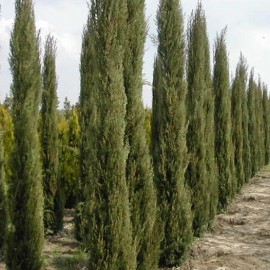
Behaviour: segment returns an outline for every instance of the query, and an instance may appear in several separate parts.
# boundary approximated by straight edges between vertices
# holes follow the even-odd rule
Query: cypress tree
[[[128,10],[127,25],[124,66],[124,79],[125,91],[127,98],[125,140],[128,146],[129,150],[126,167],[126,176],[129,189],[129,196],[131,215],[131,220],[133,228],[133,239],[137,255],[137,269],[156,269],[159,257],[159,246],[157,214],[156,195],[156,191],[154,187],[153,170],[146,136],[145,123],[145,112],[142,97],[142,70],[143,64],[144,46],[146,35],[146,24],[144,11],[145,7],[145,0],[127,0],[127,6]]]
[[[215,156],[215,141],[214,118],[214,109],[215,105],[213,84],[211,75],[210,58],[210,54],[209,43],[207,33],[206,19],[201,5],[201,10],[204,17],[204,22],[202,30],[203,30],[204,40],[205,61],[204,66],[204,77],[206,89],[205,96],[206,97],[204,107],[205,105],[205,109],[206,117],[205,116],[206,124],[205,134],[206,144],[206,160],[208,180],[209,200],[209,213],[208,228],[211,228],[214,219],[217,211],[219,197],[218,192],[217,167]]]
[[[21,270],[30,269],[42,269],[43,261],[42,254],[44,237],[43,218],[43,196],[42,183],[39,140],[37,131],[38,127],[39,109],[42,82],[41,69],[39,53],[39,39],[36,33],[34,13],[33,5],[31,0],[16,0],[15,5],[15,21],[12,32],[10,45],[11,51],[9,60],[13,79],[12,87],[13,103],[13,114],[15,145],[11,160],[12,164],[12,174],[9,189],[10,224],[8,233],[6,262],[8,269]]]
[[[245,83],[245,87],[242,88],[242,106],[243,116],[242,120],[243,130],[243,157],[244,177],[245,182],[247,182],[251,176],[252,175],[251,168],[251,161],[249,133],[248,128],[249,130],[249,118],[248,105],[247,107],[248,100],[246,88],[246,84]],[[247,75],[246,73],[246,77],[247,79]]]
[[[124,144],[125,128],[126,102],[123,73],[124,46],[124,35],[126,31],[127,10],[126,1],[120,0],[111,1],[105,0],[98,1],[92,0],[88,23],[84,33],[84,40],[82,56],[87,55],[86,59],[81,59],[81,79],[82,83],[80,100],[82,113],[82,138],[88,138],[82,143],[87,151],[81,152],[82,183],[84,187],[85,202],[83,212],[84,218],[88,231],[85,236],[85,242],[89,255],[88,269],[108,269],[112,270],[121,269],[131,270],[136,268],[136,259],[135,252],[132,242],[128,189],[126,182],[126,167],[127,149]],[[85,42],[86,36],[90,43]]]
[[[228,57],[225,39],[226,31],[225,28],[217,38],[215,43],[214,62],[214,72],[213,81],[215,97],[215,129],[216,133],[215,142],[215,150],[217,162],[218,172],[219,194],[219,209],[222,210],[227,206],[233,192],[234,186],[233,170],[232,166],[233,156],[232,137],[231,130],[231,95],[229,73],[229,68]]]
[[[188,131],[187,136],[187,141],[188,151],[190,155],[190,160],[186,174],[186,180],[191,190],[193,216],[193,227],[194,233],[197,237],[208,227],[215,215],[218,201],[218,189],[216,177],[216,167],[214,153],[214,102],[213,97],[214,95],[211,80],[209,46],[206,25],[206,18],[200,2],[195,12],[190,19],[188,33],[188,58],[187,77],[188,83],[187,106]]]
[[[42,101],[41,114],[42,120],[41,129],[43,160],[43,176],[44,198],[44,227],[47,232],[55,231],[55,223],[57,218],[55,215],[55,207],[54,203],[57,186],[58,172],[58,141],[57,118],[57,107],[58,103],[57,96],[57,88],[56,65],[55,61],[56,55],[56,42],[52,36],[48,36],[46,41],[43,70],[43,84]]]
[[[263,88],[263,117],[264,131],[265,137],[264,135],[264,140],[265,158],[265,165],[269,164],[270,160],[270,120],[269,121],[270,113],[268,101],[268,90],[266,85],[264,83]]]
[[[82,190],[85,189],[88,176],[87,168],[89,167],[89,160],[88,156],[89,152],[92,148],[91,141],[91,137],[89,131],[89,124],[91,124],[88,119],[90,112],[89,101],[91,97],[91,91],[89,91],[89,86],[91,83],[91,77],[94,71],[95,71],[96,65],[93,59],[94,51],[92,39],[94,33],[93,20],[91,20],[91,12],[88,17],[87,23],[83,30],[82,43],[80,65],[81,83],[80,100],[80,117],[79,119],[81,132],[80,147],[79,159],[80,167],[80,177]],[[86,216],[83,212],[85,207],[85,199],[84,192],[81,192],[80,198],[78,203],[76,207],[75,222],[75,235],[78,241],[83,241],[86,246],[87,223]]]
[[[161,250],[160,265],[170,267],[179,265],[186,257],[188,253],[192,239],[192,232],[189,194],[185,186],[184,174],[187,163],[186,134],[186,111],[185,100],[187,91],[186,82],[184,77],[185,65],[185,45],[183,36],[183,17],[180,5],[179,0],[161,0],[159,4],[159,8],[157,16],[158,34],[158,53],[154,69],[153,94],[153,132],[152,136],[153,144],[153,155],[155,175],[155,180],[158,192],[158,201],[160,209],[161,218],[164,228],[164,238],[161,244]]]
[[[264,143],[264,139],[263,112],[263,101],[262,84],[261,80],[259,77],[256,93],[256,112],[257,128],[258,144],[257,146],[259,151],[258,156],[259,164],[259,168],[261,168],[265,163],[265,154]]]
[[[239,61],[237,65],[235,76],[232,87],[232,123],[233,137],[233,141],[235,152],[234,158],[235,164],[235,174],[237,181],[237,189],[239,190],[243,184],[245,179],[244,165],[243,161],[244,153],[243,155],[244,148],[243,141],[244,143],[243,118],[243,108],[242,110],[243,102],[243,94],[246,88],[247,72],[246,62],[243,56],[241,54]]]
[[[256,97],[256,88],[257,86],[255,81],[254,80],[254,71],[252,68],[249,79],[248,92],[248,101],[249,121],[249,127],[248,127],[250,146],[251,169],[251,176],[254,176],[257,171],[258,171],[259,167],[258,158],[257,159],[259,149],[258,148],[257,126],[256,121],[255,107]]]

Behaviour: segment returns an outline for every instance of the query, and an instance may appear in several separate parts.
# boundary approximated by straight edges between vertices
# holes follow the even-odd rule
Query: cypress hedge
[[[243,119],[242,117],[243,133],[243,158],[244,178],[244,182],[247,182],[250,178],[252,174],[251,167],[251,154],[249,136],[249,131],[248,133],[249,125],[249,119],[248,102],[247,89],[247,83],[246,83],[244,88],[243,86],[241,90],[242,92],[242,111]],[[260,118],[262,117],[262,113],[260,113]]]
[[[252,175],[253,177],[260,167],[258,157],[257,159],[258,153],[258,145],[257,128],[255,111],[256,93],[256,88],[257,86],[255,81],[254,80],[254,70],[252,69],[250,73],[248,87],[248,101],[249,121],[249,126],[248,130],[249,134],[250,149],[251,167],[250,166],[251,172],[251,177]]]

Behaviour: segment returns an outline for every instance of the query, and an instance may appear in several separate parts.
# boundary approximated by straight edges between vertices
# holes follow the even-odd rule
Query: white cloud
[[[217,33],[227,25],[228,27],[227,42],[231,66],[231,73],[233,73],[241,50],[247,58],[248,63],[251,67],[255,66],[255,72],[260,73],[263,80],[270,85],[270,81],[269,77],[270,69],[269,65],[270,59],[270,46],[268,46],[270,39],[270,18],[269,16],[270,4],[269,0],[258,0],[254,1],[240,0],[202,0],[203,6],[205,10],[208,24],[209,37],[212,51],[213,43]],[[52,33],[57,40],[58,45],[57,62],[57,69],[59,77],[59,97],[62,102],[66,95],[73,103],[77,101],[79,94],[80,83],[79,72],[79,65],[81,45],[81,36],[84,24],[86,23],[88,11],[87,0],[35,0],[35,11],[37,24],[37,28],[41,29],[43,43],[47,34]],[[8,53],[10,33],[14,15],[14,1],[6,0],[2,0],[2,6],[0,28],[0,62],[1,66],[0,75],[0,96],[2,99],[9,90],[9,85],[11,80],[8,62]],[[148,37],[145,48],[144,67],[145,79],[151,83],[152,79],[154,57],[156,53],[156,48]],[[146,0],[146,16],[148,20],[149,30],[149,35],[156,34],[155,16],[159,0]],[[185,26],[192,10],[196,8],[197,0],[182,0],[182,4],[185,20]],[[143,93],[145,104],[151,105],[151,87],[145,85]]]
[[[80,78],[79,80],[79,64],[81,44],[81,34],[87,18],[88,8],[86,0],[35,0],[35,6],[36,27],[41,30],[42,50],[44,52],[44,44],[46,37],[50,32],[57,40],[57,71],[59,80],[58,85],[58,93],[59,99],[62,103],[66,95],[74,104],[78,99]],[[11,82],[11,78],[8,61],[10,32],[11,32],[14,16],[14,1],[7,0],[3,0],[2,7],[0,29],[0,43],[1,47],[0,58],[1,69],[0,72],[0,99],[2,100],[9,91],[9,87]]]
[[[9,38],[12,26],[13,20],[11,19],[3,19],[5,18],[1,19],[0,30],[0,39],[2,42],[5,41],[9,40]]]
[[[81,48],[80,44],[80,40],[78,40],[75,36],[68,32],[59,32],[55,26],[41,19],[39,19],[36,24],[38,30],[39,28],[41,32],[42,44],[44,45],[47,35],[53,35],[57,42],[58,49],[61,53],[61,55],[65,53],[67,57],[71,57],[77,59],[79,54],[80,54],[80,48]]]

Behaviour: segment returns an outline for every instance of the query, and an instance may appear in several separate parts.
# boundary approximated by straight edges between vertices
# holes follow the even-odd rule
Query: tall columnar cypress
[[[263,104],[262,99],[263,101],[262,84],[261,80],[259,77],[256,94],[256,114],[258,138],[258,146],[257,146],[259,150],[258,157],[260,167],[264,165],[265,163],[265,157],[264,140],[264,136],[263,117]]]
[[[42,253],[44,237],[43,218],[43,197],[40,154],[38,131],[39,106],[42,86],[41,66],[39,52],[39,39],[36,33],[33,4],[31,0],[16,0],[15,5],[15,21],[11,38],[10,47],[11,51],[9,60],[13,79],[12,87],[13,103],[13,113],[15,144],[11,160],[12,164],[12,175],[9,187],[10,224],[8,233],[6,262],[8,269],[20,270],[31,269],[42,269],[43,262]]]
[[[95,54],[92,41],[91,40],[93,37],[93,32],[90,36],[90,32],[94,30],[93,24],[93,20],[91,20],[91,13],[88,17],[87,23],[83,31],[82,42],[80,65],[81,84],[80,99],[80,117],[79,119],[81,132],[79,161],[80,165],[80,174],[81,186],[82,190],[85,189],[87,180],[89,176],[87,170],[89,166],[89,161],[88,154],[92,148],[91,141],[88,124],[91,124],[88,118],[91,111],[89,105],[90,95],[89,86],[91,82],[92,75],[96,67],[92,54]],[[84,210],[85,199],[84,192],[82,192],[78,199],[79,201],[76,207],[75,222],[75,235],[78,241],[86,240],[87,223],[85,214],[82,213]]]
[[[214,154],[214,116],[213,111],[214,105],[213,94],[213,90],[211,82],[209,46],[207,35],[205,15],[200,2],[194,14],[192,14],[189,24],[188,35],[188,58],[187,77],[188,83],[187,106],[187,114],[188,126],[187,141],[188,151],[190,155],[190,162],[186,174],[186,180],[192,192],[192,207],[194,216],[193,223],[193,229],[196,236],[200,235],[202,231],[206,229],[213,218],[215,214],[218,200],[218,188],[216,178],[216,168]]]
[[[202,13],[202,20],[204,20],[202,31],[203,31],[204,41],[204,51],[205,55],[204,64],[204,79],[206,88],[205,97],[205,105],[204,103],[205,111],[205,116],[206,126],[205,130],[206,148],[206,156],[207,174],[208,182],[209,204],[209,212],[208,229],[212,226],[213,221],[217,212],[218,202],[219,197],[218,192],[217,166],[215,155],[215,147],[214,112],[215,106],[214,91],[211,73],[209,41],[208,40],[207,31],[206,20],[202,6],[198,5]]]
[[[190,199],[185,184],[184,174],[187,163],[186,134],[186,111],[185,100],[187,91],[186,82],[184,77],[185,65],[185,47],[183,29],[183,17],[180,5],[179,0],[160,0],[157,16],[158,36],[158,52],[154,70],[153,95],[153,132],[152,136],[153,144],[153,154],[155,177],[158,193],[158,199],[164,230],[164,238],[161,244],[161,250],[160,265],[170,267],[179,265],[184,260],[188,253],[192,238],[192,233],[190,205]]]
[[[259,81],[255,83],[254,96],[255,96],[254,101],[255,99],[255,110],[256,114],[255,119],[255,123],[256,131],[255,129],[256,135],[256,155],[255,157],[257,161],[257,171],[259,170],[262,165],[262,161],[261,159],[262,155],[261,142],[261,128],[260,130],[261,122],[261,110],[260,105],[261,107],[260,92],[261,90],[260,81]]]
[[[251,176],[254,176],[255,174],[258,170],[260,166],[259,167],[259,162],[258,157],[257,159],[259,149],[258,146],[258,142],[257,131],[255,103],[256,103],[256,88],[257,86],[255,81],[254,80],[254,70],[252,69],[250,74],[248,88],[248,101],[249,121],[249,125],[248,129],[250,146],[251,172]]]
[[[42,119],[41,128],[41,135],[43,159],[43,177],[44,199],[44,224],[46,232],[55,231],[55,223],[57,218],[55,215],[55,205],[54,203],[57,186],[58,172],[58,146],[57,111],[57,106],[58,102],[57,95],[57,86],[56,65],[55,61],[56,55],[56,42],[52,36],[48,36],[46,41],[43,68],[43,85],[42,100],[41,115]]]
[[[225,39],[226,31],[225,28],[217,38],[215,43],[214,62],[214,70],[213,81],[215,97],[215,130],[216,134],[215,139],[215,152],[217,161],[218,173],[219,195],[219,210],[226,208],[235,188],[233,172],[234,170],[232,167],[234,157],[233,152],[231,126],[231,96],[229,72],[229,68],[228,57]]]
[[[245,176],[243,160],[243,153],[244,149],[243,140],[244,135],[243,126],[243,108],[242,110],[243,102],[243,92],[245,92],[246,86],[247,75],[247,71],[246,62],[243,56],[241,54],[239,61],[237,65],[235,76],[232,87],[232,124],[233,142],[235,151],[234,155],[235,167],[235,175],[237,182],[237,189],[239,190],[243,184],[245,180]]]
[[[81,156],[82,168],[82,182],[84,186],[84,193],[85,201],[83,213],[87,229],[85,242],[89,255],[88,269],[108,269],[112,270],[121,269],[131,270],[136,268],[136,259],[135,252],[132,242],[132,235],[129,204],[128,189],[126,181],[126,168],[127,148],[124,144],[125,130],[126,100],[123,72],[124,46],[124,36],[126,32],[127,8],[126,1],[120,0],[111,1],[105,0],[92,0],[89,19],[84,34],[83,55],[87,55],[86,59],[82,59],[81,72],[82,76],[81,95],[82,123],[89,122],[81,127],[82,137],[88,139],[83,143],[88,152],[83,152]],[[86,34],[90,42],[85,42]]]
[[[264,134],[264,140],[265,158],[265,165],[269,164],[270,160],[270,112],[268,102],[268,90],[266,85],[264,83],[263,88],[263,116]]]
[[[244,175],[244,179],[246,183],[250,178],[252,174],[251,167],[251,152],[250,148],[249,131],[249,117],[248,104],[247,87],[245,83],[245,87],[242,88],[242,111],[243,115],[242,119],[243,131],[243,161]],[[246,77],[247,79],[247,75],[246,73]]]
[[[127,6],[128,10],[126,40],[125,48],[124,71],[124,78],[125,92],[127,97],[126,116],[126,125],[125,140],[128,144],[129,152],[126,167],[126,176],[129,189],[129,196],[131,215],[131,219],[133,230],[133,238],[137,255],[137,269],[156,269],[159,257],[159,246],[157,214],[157,198],[153,180],[153,169],[146,138],[145,121],[145,112],[142,97],[142,70],[143,64],[144,46],[146,35],[146,24],[144,11],[145,7],[145,0],[127,0]]]

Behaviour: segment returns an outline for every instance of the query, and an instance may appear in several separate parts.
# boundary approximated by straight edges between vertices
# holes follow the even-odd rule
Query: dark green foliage
[[[92,148],[92,139],[89,130],[91,124],[89,120],[89,116],[91,113],[91,109],[89,106],[89,102],[91,98],[91,93],[90,89],[91,79],[93,80],[93,73],[95,69],[94,56],[95,54],[91,37],[90,32],[93,36],[94,27],[92,27],[91,12],[88,17],[88,20],[83,32],[82,43],[81,55],[80,70],[81,77],[80,106],[80,127],[81,131],[79,160],[80,170],[80,178],[82,190],[86,189],[86,183],[89,176],[87,171],[90,165],[89,161],[89,153]],[[85,199],[84,192],[82,192],[80,197],[79,202],[76,207],[75,216],[75,235],[78,241],[83,241],[83,245],[87,245],[86,237],[88,229],[87,220],[86,214],[84,213],[85,205]]]
[[[45,50],[43,72],[43,85],[42,100],[41,115],[42,119],[41,128],[41,132],[43,171],[44,204],[44,223],[45,231],[50,232],[56,232],[55,224],[56,218],[54,210],[55,209],[54,202],[57,187],[58,171],[58,138],[57,115],[57,106],[58,102],[57,97],[57,89],[56,66],[55,60],[56,56],[56,43],[53,37],[49,36],[48,35],[45,46]]]
[[[188,151],[190,155],[190,160],[186,174],[186,179],[191,191],[193,217],[193,228],[195,236],[199,236],[210,224],[215,215],[218,201],[218,188],[216,172],[216,167],[214,153],[214,99],[213,101],[214,94],[211,79],[210,67],[209,44],[207,35],[205,15],[200,2],[194,14],[192,14],[189,24],[188,35],[188,60],[187,75],[188,83],[187,106],[188,131],[187,136],[187,141]]]
[[[126,1],[120,0],[109,1],[105,0],[98,1],[92,0],[88,24],[84,32],[81,65],[81,94],[80,98],[81,110],[81,126],[82,138],[81,155],[82,182],[85,201],[83,212],[89,231],[84,238],[89,257],[88,269],[132,270],[136,268],[136,261],[135,250],[132,244],[132,228],[130,220],[128,189],[126,182],[126,160],[128,152],[124,144],[125,128],[126,102],[123,73],[124,47],[124,35],[126,31],[127,8]]]
[[[235,190],[232,163],[233,165],[233,152],[231,128],[231,95],[229,73],[229,68],[228,57],[225,39],[226,30],[225,28],[217,38],[215,45],[214,60],[214,70],[213,81],[215,97],[215,134],[216,132],[215,141],[215,152],[217,161],[218,173],[219,195],[219,210],[225,209],[229,202],[233,192],[233,188]]]
[[[54,207],[53,209],[55,217],[53,230],[55,231],[53,232],[58,232],[63,229],[63,225],[64,213],[66,195],[65,192],[65,188],[62,180],[64,179],[62,178],[60,178],[57,180],[56,191],[53,203]]]
[[[3,138],[4,132],[0,124],[0,259],[2,256],[2,250],[4,246],[5,240],[6,231],[7,217],[7,213],[6,194],[6,186],[4,160],[4,151]]]
[[[267,149],[265,145],[265,132],[264,119],[265,121],[264,113],[264,109],[262,87],[261,82],[256,83],[254,79],[254,72],[252,69],[249,80],[248,95],[249,123],[249,138],[250,142],[251,164],[251,174],[254,175],[265,163],[266,153]]]
[[[144,48],[146,33],[146,24],[144,11],[145,7],[145,0],[127,0],[127,7],[128,11],[124,65],[124,79],[125,91],[127,99],[126,114],[126,123],[125,140],[128,146],[129,150],[126,167],[126,179],[129,190],[129,197],[132,227],[133,227],[133,239],[137,255],[137,269],[141,270],[156,269],[159,257],[159,245],[160,245],[157,221],[157,204],[156,191],[154,186],[153,171],[146,135],[145,124],[145,112],[142,97],[142,75]]]
[[[263,118],[264,136],[264,141],[265,159],[265,165],[270,163],[270,117],[270,113],[268,101],[268,90],[266,85],[263,85]]]
[[[145,108],[145,123],[146,137],[147,145],[149,148],[151,153],[152,147],[152,126],[151,128],[152,122],[152,109],[150,108]]]
[[[75,226],[74,231],[75,237],[78,241],[82,242],[84,239],[86,235],[86,226],[87,226],[86,222],[87,222],[84,215],[84,202],[81,201],[76,205],[75,210],[75,216],[74,220]]]
[[[217,211],[219,195],[218,197],[218,191],[217,166],[215,156],[215,141],[214,118],[215,103],[214,94],[214,90],[212,82],[210,62],[210,52],[207,31],[206,18],[201,4],[200,3],[197,10],[197,14],[199,15],[202,25],[201,32],[202,30],[204,57],[204,63],[202,62],[204,66],[204,72],[205,94],[204,106],[205,112],[205,117],[206,125],[204,138],[206,139],[206,163],[208,183],[209,203],[209,214],[208,227],[210,228],[215,217]]]
[[[183,18],[179,0],[169,0],[165,1],[160,1],[157,17],[158,33],[158,53],[154,68],[153,95],[153,129],[152,133],[153,153],[155,180],[157,186],[158,196],[158,202],[160,209],[160,214],[164,229],[164,238],[161,244],[161,250],[160,265],[168,267],[177,266],[183,262],[189,251],[192,238],[192,225],[189,193],[185,186],[184,174],[188,160],[186,144],[186,111],[185,100],[187,91],[186,82],[184,78],[185,64],[185,47],[183,35]]]
[[[262,83],[260,77],[259,79],[256,90],[256,100],[255,104],[256,118],[257,134],[258,138],[257,145],[258,150],[258,154],[257,158],[259,163],[259,168],[261,168],[265,163],[265,153],[264,142],[264,138],[263,111],[263,102]]]
[[[256,99],[256,90],[257,86],[255,81],[254,80],[254,71],[252,70],[250,74],[249,80],[248,91],[248,101],[249,121],[249,126],[248,130],[249,134],[250,150],[251,168],[250,166],[251,172],[251,176],[254,176],[257,171],[258,171],[260,166],[258,156],[259,151],[258,144],[257,119],[255,111]]]
[[[14,126],[15,145],[11,160],[12,162],[12,176],[9,185],[9,208],[10,222],[8,231],[6,261],[7,268],[13,270],[35,270],[42,269],[43,261],[42,254],[44,237],[43,218],[43,197],[40,154],[39,139],[37,131],[38,127],[39,108],[42,84],[41,68],[39,54],[39,41],[36,34],[33,5],[31,0],[18,0],[14,3],[16,7],[15,11],[16,15],[10,45],[11,51],[9,59],[13,78],[12,90],[13,98],[13,106],[12,106]]]
[[[248,98],[246,88],[246,84],[244,89],[244,87],[243,86],[242,93],[242,108],[243,116],[242,120],[243,130],[243,159],[244,177],[244,181],[247,182],[250,178],[252,174],[251,167],[251,152],[250,148],[249,131],[249,113],[247,104],[248,102]],[[260,114],[260,117],[262,117],[262,114]]]
[[[244,146],[243,141],[244,143],[243,119],[243,113],[244,95],[246,90],[247,72],[246,62],[243,56],[241,55],[237,66],[235,76],[232,87],[232,127],[233,141],[235,153],[234,155],[235,165],[235,175],[237,182],[237,190],[239,190],[245,181],[244,161],[243,159],[244,155],[243,150],[244,152]]]
[[[90,34],[93,30],[91,19],[91,13],[88,18],[87,24],[84,29],[83,34],[81,56],[80,71],[81,77],[80,106],[80,126],[81,130],[80,147],[79,162],[80,160],[80,176],[82,190],[86,189],[85,188],[86,182],[89,176],[86,171],[89,166],[89,159],[88,155],[92,148],[91,141],[91,136],[89,132],[89,125],[91,124],[88,119],[91,112],[91,108],[89,107],[89,103],[91,91],[89,91],[89,87],[95,66],[95,64],[93,61],[93,54],[95,54]],[[76,207],[75,218],[75,235],[77,240],[81,241],[85,239],[87,228],[87,223],[86,216],[84,213],[84,208],[85,198],[83,191],[79,199],[79,203]]]

